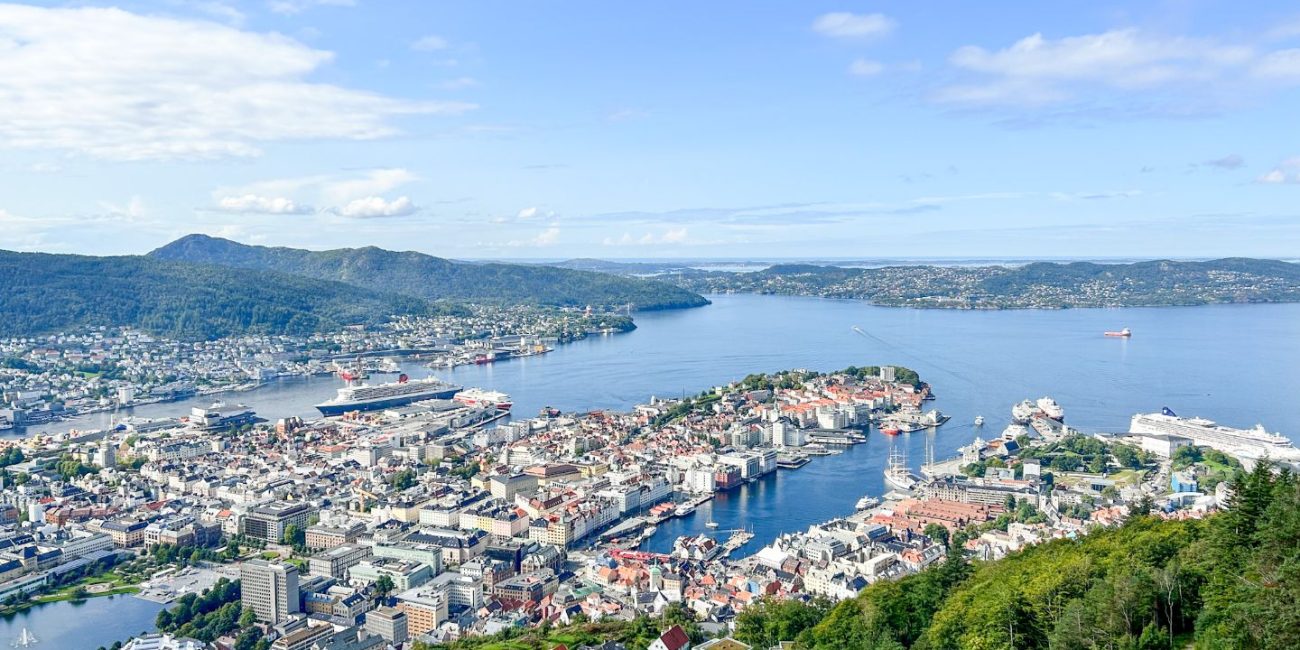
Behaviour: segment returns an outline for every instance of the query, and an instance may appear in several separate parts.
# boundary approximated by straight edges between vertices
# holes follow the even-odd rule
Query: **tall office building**
[[[380,607],[368,612],[365,617],[365,627],[367,631],[378,635],[388,642],[397,645],[404,643],[408,638],[407,616],[404,612],[395,608],[387,607]]]
[[[299,589],[297,568],[292,565],[256,559],[244,562],[241,566],[241,598],[243,606],[253,610],[259,620],[275,624],[285,619],[291,614],[299,612]]]

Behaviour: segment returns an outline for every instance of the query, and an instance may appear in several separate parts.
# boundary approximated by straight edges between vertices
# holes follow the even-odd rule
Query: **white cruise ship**
[[[1050,397],[1043,397],[1036,400],[1036,405],[1039,411],[1043,413],[1048,418],[1060,422],[1064,420],[1064,413],[1062,408],[1055,400]]]
[[[1035,402],[1029,400],[1025,400],[1012,407],[1012,421],[1019,424],[1027,424],[1034,416],[1037,412],[1037,406]]]
[[[317,405],[316,408],[325,416],[341,415],[350,411],[366,411],[403,406],[417,401],[450,398],[460,391],[461,387],[431,378],[420,380],[411,380],[403,373],[397,382],[373,386],[366,385],[350,386],[340,389],[335,398]]]
[[[1288,438],[1265,430],[1261,424],[1249,429],[1239,429],[1225,426],[1204,418],[1182,418],[1166,407],[1159,413],[1133,415],[1130,426],[1130,433],[1180,436],[1192,440],[1197,446],[1208,446],[1224,452],[1256,459],[1267,457],[1275,461],[1293,464],[1300,463],[1300,449],[1296,449]]]

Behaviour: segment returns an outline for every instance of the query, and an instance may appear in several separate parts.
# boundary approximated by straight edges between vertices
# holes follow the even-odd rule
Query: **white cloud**
[[[390,202],[385,201],[380,196],[417,180],[418,176],[405,168],[378,168],[359,173],[343,174],[327,174],[267,180],[234,187],[221,187],[212,193],[218,210],[230,212],[253,212],[271,214],[305,214],[315,211],[312,205],[336,206],[329,211],[346,216],[360,216],[370,211],[379,213],[365,216],[402,216],[398,214],[385,214],[386,211],[416,210],[406,197]],[[405,205],[398,204],[405,199]]]
[[[336,203],[360,197],[382,194],[418,179],[415,174],[404,168],[384,168],[368,171],[362,177],[326,181],[321,184],[321,196],[325,202]]]
[[[537,219],[541,219],[552,220],[558,217],[558,213],[554,210],[536,206],[531,206],[522,209],[517,212],[515,216],[515,220],[520,221],[525,221]],[[508,221],[508,219],[504,218],[500,222]]]
[[[390,201],[378,196],[372,196],[353,200],[340,207],[335,208],[334,212],[340,216],[359,219],[406,216],[416,213],[418,209],[407,196],[403,196]]]
[[[126,221],[139,221],[147,215],[147,210],[141,197],[137,195],[130,198],[126,204],[118,204],[107,201],[100,201],[99,206],[103,214],[98,217]]]
[[[415,41],[411,44],[411,49],[416,51],[427,52],[442,50],[447,48],[450,44],[443,38],[436,35],[427,35]]]
[[[480,86],[480,82],[476,79],[472,77],[459,77],[457,78],[448,80],[439,84],[439,87],[445,90],[458,90]]]
[[[687,239],[687,230],[685,227],[670,230],[661,235],[659,239],[660,243],[684,243]]]
[[[855,14],[847,12],[834,12],[821,15],[815,19],[812,26],[813,30],[825,36],[841,38],[860,38],[880,36],[890,33],[895,26],[895,22],[882,14]]]
[[[1274,169],[1261,176],[1258,180],[1260,183],[1269,184],[1279,184],[1287,182],[1287,175],[1282,169]]]
[[[852,62],[849,68],[849,73],[855,76],[874,76],[879,74],[884,71],[885,67],[881,62],[860,58]]]
[[[553,224],[535,236],[528,239],[517,239],[508,241],[504,245],[511,248],[546,247],[558,243],[561,231],[557,225]]]
[[[255,156],[262,142],[301,139],[372,139],[394,134],[393,117],[416,114],[458,114],[474,107],[462,102],[409,101],[304,79],[333,60],[333,55],[281,35],[244,31],[215,22],[140,15],[113,8],[48,8],[0,4],[0,98],[0,147],[64,150],[106,159],[129,160]]]
[[[270,197],[251,194],[247,194],[239,196],[229,196],[220,198],[216,204],[221,211],[240,213],[281,214],[308,214],[314,211],[310,206],[299,204],[288,198],[282,197]]]
[[[284,15],[295,15],[312,8],[322,6],[345,7],[355,7],[355,0],[269,0],[268,7],[272,12]]]
[[[223,21],[233,25],[243,25],[246,16],[237,8],[227,3],[214,0],[172,0],[195,11]]]
[[[534,238],[532,244],[538,246],[547,246],[555,244],[559,240],[560,230],[557,226],[551,226]]]
[[[1265,184],[1295,184],[1300,183],[1300,157],[1295,157],[1283,161],[1274,168],[1257,179],[1257,182]]]
[[[1287,49],[1271,53],[1261,58],[1251,71],[1254,76],[1264,80],[1289,81],[1300,81],[1300,49]]]
[[[969,104],[1043,105],[1071,100],[1083,94],[1080,84],[1130,93],[1158,88],[1179,87],[1192,89],[1235,77],[1258,56],[1252,46],[1223,44],[1214,40],[1146,34],[1133,28],[1051,40],[1038,33],[1027,37],[1004,49],[991,51],[977,46],[967,46],[957,49],[948,61],[959,70],[979,76],[975,79],[943,88],[935,96],[938,101]]]
[[[683,244],[688,242],[688,231],[686,227],[669,228],[658,234],[647,232],[637,237],[625,231],[620,238],[606,238],[601,242],[606,246],[646,246]]]
[[[648,117],[652,114],[647,110],[636,108],[625,108],[614,111],[606,116],[607,120],[613,122],[622,122],[643,119]]]

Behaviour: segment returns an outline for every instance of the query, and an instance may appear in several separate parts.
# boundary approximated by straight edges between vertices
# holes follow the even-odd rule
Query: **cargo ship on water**
[[[1128,338],[1132,336],[1132,331],[1127,327],[1117,331],[1105,331],[1104,334],[1107,337],[1124,338]]]
[[[403,406],[419,401],[435,399],[449,399],[461,391],[462,387],[431,378],[411,381],[407,375],[402,374],[396,382],[373,386],[363,384],[359,385],[352,385],[339,389],[335,398],[314,406],[325,416],[335,416],[354,411],[368,411]]]
[[[457,393],[452,399],[457,402],[470,406],[489,408],[494,408],[499,411],[510,411],[513,405],[510,395],[497,391],[489,391],[475,388],[471,388]]]

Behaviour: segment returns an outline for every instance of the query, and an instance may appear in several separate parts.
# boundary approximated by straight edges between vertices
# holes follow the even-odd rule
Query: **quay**
[[[866,437],[862,434],[847,430],[837,429],[813,429],[809,431],[807,438],[810,443],[837,445],[846,446],[866,442]]]

